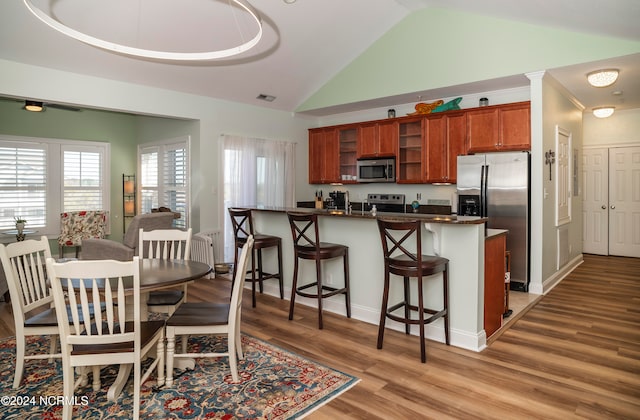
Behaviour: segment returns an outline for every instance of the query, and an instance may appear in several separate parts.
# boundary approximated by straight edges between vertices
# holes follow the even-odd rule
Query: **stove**
[[[375,204],[378,212],[398,212],[402,213],[406,212],[405,199],[405,194],[368,194],[367,198],[367,202],[370,208]]]

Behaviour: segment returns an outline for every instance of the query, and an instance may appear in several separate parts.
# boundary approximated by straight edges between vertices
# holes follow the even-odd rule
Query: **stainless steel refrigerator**
[[[529,282],[530,242],[530,158],[529,152],[503,152],[462,156],[458,156],[457,169],[458,215],[468,215],[488,217],[487,228],[505,229],[509,231],[506,242],[507,250],[510,251],[511,289],[527,291]]]

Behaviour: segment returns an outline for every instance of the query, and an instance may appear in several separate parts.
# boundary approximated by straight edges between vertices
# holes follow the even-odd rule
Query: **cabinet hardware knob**
[[[602,205],[602,207],[601,207],[603,210],[606,209],[606,205]]]
[[[615,209],[615,205],[611,205],[611,209]]]

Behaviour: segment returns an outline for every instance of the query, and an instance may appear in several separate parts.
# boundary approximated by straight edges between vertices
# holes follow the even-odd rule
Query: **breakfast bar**
[[[358,211],[348,212],[301,208],[252,208],[256,229],[262,233],[279,236],[282,240],[285,296],[290,297],[294,263],[291,230],[285,212],[312,212],[318,214],[322,240],[347,245],[349,249],[349,257],[352,318],[378,325],[383,288],[384,264],[380,236],[376,221],[377,217],[400,219],[418,219],[424,221],[422,253],[441,256],[449,260],[450,345],[480,352],[486,345],[486,336],[483,325],[484,297],[484,254],[485,238],[488,233],[485,228],[486,218],[464,216],[405,213],[378,213],[374,215]],[[324,283],[337,286],[343,284],[342,266],[340,261],[328,261],[323,268]],[[442,298],[441,282],[434,281],[425,286],[425,305],[439,305]],[[443,320],[438,320],[426,327],[426,337],[436,341],[444,342]],[[325,310],[345,315],[344,298],[335,296],[324,303]],[[299,276],[315,276],[313,263],[301,264]],[[276,265],[275,254],[264,252],[265,266],[270,267]],[[404,325],[390,320],[386,327],[404,332]],[[265,284],[265,292],[275,295],[280,295],[275,286]],[[389,291],[392,299],[399,298],[402,289],[400,286]],[[317,306],[313,299],[297,298],[297,302],[311,306]],[[416,328],[410,332],[417,335]],[[488,234],[496,234],[500,232],[492,231]]]

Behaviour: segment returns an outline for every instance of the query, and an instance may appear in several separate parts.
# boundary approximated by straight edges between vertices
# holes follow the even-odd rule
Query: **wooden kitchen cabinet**
[[[398,140],[398,123],[395,121],[386,121],[382,122],[378,122],[359,124],[358,145],[358,157],[387,157],[396,155]]]
[[[455,112],[457,113],[435,114],[427,116],[425,121],[426,127],[426,155],[425,159],[426,171],[426,183],[457,183],[457,155],[466,154],[466,116],[464,112]]]
[[[505,297],[505,285],[504,281],[505,273],[506,241],[506,233],[502,233],[485,238],[485,244],[484,304],[484,327],[487,338],[497,331],[501,327],[503,318]]]
[[[399,122],[398,128],[399,132],[398,145],[398,151],[396,163],[397,169],[396,183],[422,183],[426,181],[425,140],[425,119],[421,117],[412,119],[404,119]]]
[[[530,102],[521,102],[519,103],[479,108],[467,111],[467,151],[471,153],[505,151],[511,151],[530,150]]]
[[[530,102],[519,103],[501,106],[500,111],[500,140],[501,150],[510,150],[519,151],[531,149]]]
[[[309,184],[317,184],[330,183],[339,181],[339,145],[338,130],[334,128],[323,128],[319,129],[309,129]]]

